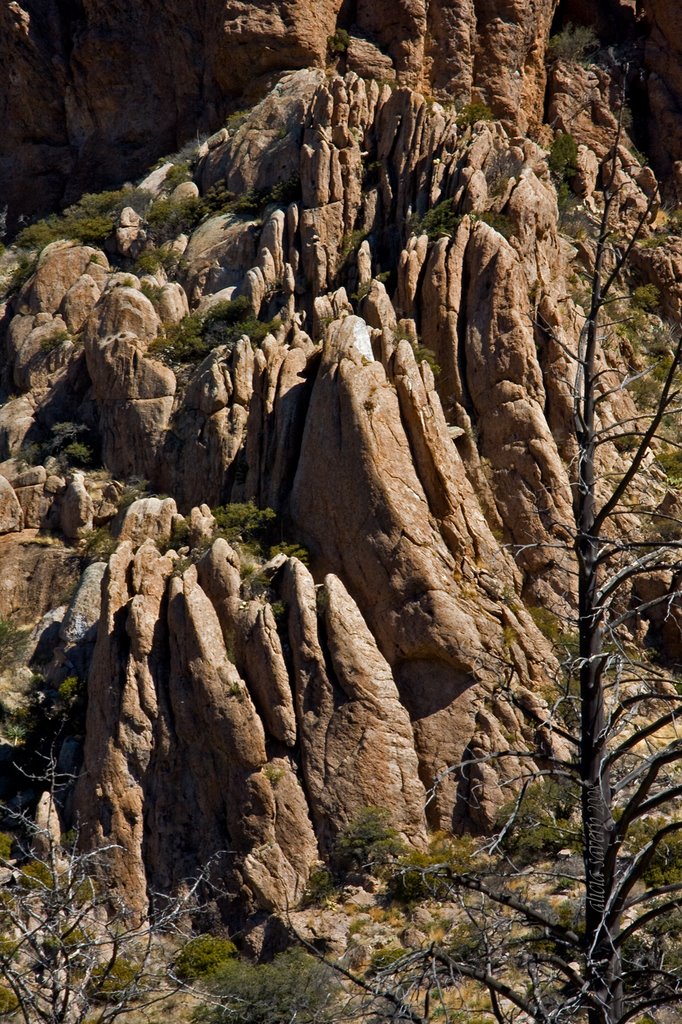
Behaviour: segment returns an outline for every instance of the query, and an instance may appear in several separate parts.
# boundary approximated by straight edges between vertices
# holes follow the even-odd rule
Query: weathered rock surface
[[[0,537],[0,557],[2,564],[2,576],[0,580],[0,618],[13,621],[18,624],[33,624],[49,610],[60,604],[62,597],[73,589],[80,576],[80,561],[73,551],[57,543],[42,543],[35,529],[26,529],[17,533],[10,533]]]
[[[40,626],[41,650],[55,637],[48,678],[88,677],[88,711],[83,768],[72,802],[89,842],[113,844],[113,878],[142,915],[151,890],[171,890],[210,863],[230,899],[226,915],[240,927],[251,911],[279,911],[297,904],[312,868],[362,807],[380,803],[407,842],[421,849],[430,828],[488,831],[524,767],[511,755],[493,768],[490,754],[534,742],[544,751],[559,742],[540,727],[537,738],[498,693],[501,677],[514,679],[519,704],[540,718],[557,663],[527,608],[564,614],[575,597],[569,557],[574,442],[571,351],[575,351],[593,252],[588,237],[568,237],[547,155],[552,133],[541,122],[545,89],[545,49],[555,5],[453,0],[342,4],[275,3],[185,5],[182,55],[171,86],[164,67],[147,105],[122,124],[91,34],[108,41],[139,85],[139,46],[126,33],[144,31],[152,69],[159,39],[166,50],[180,30],[175,4],[152,20],[147,1],[128,16],[127,0],[105,7],[94,0],[72,28],[76,45],[61,66],[60,90],[46,89],[46,110],[30,115],[16,81],[4,87],[27,116],[12,133],[64,118],[52,189],[73,188],[110,139],[125,141],[131,167],[161,138],[179,142],[200,88],[207,122],[217,127],[231,98],[278,73],[264,99],[202,143],[193,181],[175,188],[176,201],[219,187],[246,199],[166,242],[154,274],[132,275],[129,261],[152,242],[153,230],[129,208],[120,215],[109,262],[91,246],[54,242],[3,312],[3,405],[0,411],[0,545],[9,575],[0,615],[15,613],[33,585],[26,621],[41,618],[81,567],[71,549],[38,546],[28,527],[59,530],[84,554],[114,549],[86,569],[75,595]],[[606,56],[593,69],[553,62],[547,96],[550,119],[580,143],[567,209],[584,224],[599,219],[604,158],[613,140],[618,72]],[[648,211],[643,239],[663,223],[658,182],[624,138],[616,156],[617,218],[624,231]],[[27,1],[2,12],[30,93],[56,46],[43,27],[58,25],[56,11]],[[632,256],[633,275],[662,289],[667,316],[680,317],[679,245],[652,240]],[[193,362],[165,348],[188,311],[204,316],[220,305],[240,326],[210,326],[211,350]],[[253,501],[278,513],[273,533],[260,540],[227,528],[218,504]],[[76,470],[59,446],[60,424],[75,426],[102,464],[98,470]],[[606,358],[599,367],[614,395],[599,408],[603,424],[615,424],[635,411]],[[639,624],[676,656],[677,613]],[[490,105],[499,119],[472,123],[457,110],[471,101]],[[351,30],[347,53],[327,54],[327,38],[339,26]],[[643,581],[641,595],[665,596],[678,585],[672,577]],[[605,445],[599,462],[604,487],[623,456]],[[652,39],[675,25],[653,0]],[[607,359],[638,357],[622,338]],[[159,195],[171,163],[146,179]],[[656,72],[672,97],[673,67]],[[324,73],[327,58],[343,74]]]
[[[532,4],[509,2],[501,9],[485,0],[363,0],[349,8],[338,0],[310,4],[310,0],[279,0],[275,4],[191,0],[157,9],[150,1],[105,3],[100,0],[66,10],[56,1],[13,0],[0,10],[2,54],[18,71],[0,85],[1,122],[9,126],[0,149],[0,192],[10,204],[10,224],[20,215],[38,213],[86,190],[95,191],[141,173],[162,153],[171,152],[199,131],[218,128],[236,97],[253,98],[282,71],[323,66],[328,58],[327,40],[337,27],[351,30],[351,45],[342,60],[361,75],[391,78],[395,72],[405,84],[427,89],[440,99],[483,102],[522,131],[537,128],[543,106],[546,46],[556,5],[552,0]],[[668,168],[680,160],[679,117],[682,93],[679,72],[679,12],[671,0],[646,0],[648,93],[655,128],[651,133]],[[598,5],[591,5],[583,16],[598,20]],[[631,22],[623,17],[621,29],[627,36]],[[290,152],[289,139],[279,147]]]
[[[0,534],[12,533],[22,529],[24,520],[22,508],[10,483],[4,476],[0,476]]]

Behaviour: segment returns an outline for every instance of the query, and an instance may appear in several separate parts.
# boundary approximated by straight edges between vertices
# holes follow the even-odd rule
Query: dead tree
[[[529,766],[509,818],[484,855],[465,872],[445,860],[426,866],[403,866],[404,886],[460,903],[462,924],[437,945],[406,955],[377,976],[376,990],[390,989],[395,1001],[385,1018],[429,1020],[436,1006],[443,1019],[466,1020],[473,1007],[455,1004],[465,982],[476,982],[487,998],[475,1007],[478,1017],[503,1022],[614,1024],[657,1021],[682,999],[682,958],[675,951],[682,929],[682,874],[656,883],[651,870],[682,828],[682,738],[676,728],[681,699],[673,671],[639,653],[631,629],[633,622],[661,607],[671,614],[682,593],[674,581],[682,569],[682,540],[652,537],[645,524],[660,522],[660,510],[635,495],[669,416],[680,410],[682,341],[672,330],[667,348],[649,368],[620,370],[607,362],[603,348],[618,285],[628,270],[632,251],[652,210],[653,199],[626,242],[617,244],[612,237],[621,131],[619,126],[611,155],[604,165],[603,208],[595,239],[589,298],[576,352],[564,349],[575,367],[573,420],[577,454],[573,472],[573,522],[566,524],[577,583],[577,650],[565,659],[565,690],[552,709],[534,723],[561,742],[563,754],[522,749],[489,756],[488,760],[514,756]],[[583,866],[541,872],[517,865],[507,843],[517,826],[534,827],[523,809],[537,779],[575,794],[557,831],[573,840]],[[653,407],[605,426],[599,410],[613,395],[650,373],[659,381]],[[625,468],[609,486],[600,478],[599,449],[623,436],[632,443]],[[658,572],[674,580],[666,593],[643,602],[632,599],[633,584]],[[559,914],[543,887],[569,885],[569,894]],[[662,516],[674,526],[682,525],[674,514]]]
[[[110,846],[88,851],[80,849],[78,830],[61,837],[55,810],[55,775],[53,770],[50,789],[44,793],[45,821],[37,822],[27,815],[4,811],[13,829],[10,849],[10,833],[4,833],[0,864],[3,885],[0,894],[0,1014],[7,1012],[29,1024],[105,1024],[133,1011],[137,1012],[161,1002],[184,985],[168,969],[166,943],[176,944],[185,932],[189,916],[195,908],[201,878],[186,886],[182,896],[157,899],[154,914],[142,922],[107,883],[107,865]]]

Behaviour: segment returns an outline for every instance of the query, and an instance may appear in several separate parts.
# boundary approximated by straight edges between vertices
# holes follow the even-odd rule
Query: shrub
[[[86,244],[100,245],[111,233],[123,207],[131,206],[139,213],[144,213],[151,197],[142,190],[129,188],[83,195],[79,201],[66,209],[61,215],[54,214],[22,230],[17,237],[16,244],[19,248],[41,250],[48,244],[59,239],[74,239]]]
[[[514,224],[510,217],[504,214],[491,211],[484,211],[478,214],[474,213],[470,214],[472,222],[478,220],[487,224],[506,239],[509,240],[514,233]]]
[[[91,447],[79,441],[75,441],[65,446],[62,453],[68,464],[83,467],[91,467],[94,463],[94,454]]]
[[[659,308],[661,298],[659,288],[655,285],[651,283],[634,288],[632,302],[636,309],[645,312],[654,312]]]
[[[672,833],[660,842],[652,859],[642,877],[647,888],[657,888],[661,886],[678,885],[682,880],[682,834]],[[641,850],[654,836],[662,828],[670,823],[669,819],[657,817],[640,820],[630,827],[626,841],[627,847],[635,853]]]
[[[429,898],[441,899],[446,896],[447,888],[445,881],[431,870],[436,865],[442,863],[441,859],[430,854],[418,851],[414,851],[398,860],[388,882],[388,891],[394,899],[407,904],[423,901]]]
[[[237,196],[233,196],[228,192],[220,192],[212,198],[211,203],[215,204],[221,201],[221,195],[224,196],[222,210],[217,212],[256,213],[271,204],[288,205],[301,199],[301,185],[299,176],[293,176],[286,180],[275,184],[269,189],[250,189]]]
[[[347,30],[339,28],[334,34],[329,36],[327,40],[327,47],[330,54],[336,55],[340,55],[347,52],[350,44],[350,36]]]
[[[175,960],[175,972],[184,981],[193,981],[199,978],[205,978],[211,975],[237,954],[236,946],[230,940],[207,934],[192,938],[183,948]]]
[[[301,900],[300,907],[305,908],[312,906],[326,906],[331,902],[337,891],[332,873],[327,868],[319,868],[311,872],[305,892]]]
[[[450,198],[442,201],[427,212],[418,225],[419,232],[427,235],[430,241],[434,241],[439,238],[452,236],[462,220],[462,216],[455,213],[454,204],[454,199]]]
[[[104,964],[95,968],[92,973],[92,979],[90,983],[90,996],[94,1003],[119,1002],[134,985],[140,968],[135,963],[123,957],[117,957],[112,964]]]
[[[44,442],[31,445],[21,451],[23,459],[27,464],[40,464],[50,457],[56,459],[61,470],[65,471],[71,465],[90,467],[96,464],[99,441],[87,426],[70,421],[65,421],[53,425],[50,432],[50,437]]]
[[[598,48],[599,42],[593,26],[577,26],[569,22],[562,31],[550,38],[548,46],[548,54],[551,59],[561,59],[578,63],[585,59],[587,55]]]
[[[367,233],[359,229],[344,234],[342,238],[339,250],[339,254],[342,265],[346,263],[352,254],[356,251],[367,236]]]
[[[19,1007],[19,1001],[16,995],[11,990],[4,986],[0,986],[0,1014],[3,1017],[16,1011]]]
[[[342,869],[346,870],[371,868],[373,870],[380,869],[405,852],[405,846],[390,822],[390,815],[388,811],[376,806],[366,806],[358,811],[345,828],[340,831],[335,841],[332,853],[332,861]]]
[[[77,734],[82,732],[85,724],[86,686],[77,676],[69,676],[59,685],[57,693],[58,699],[58,709],[69,732]]]
[[[153,305],[157,305],[163,291],[163,287],[158,285],[154,285],[146,281],[142,281],[140,289],[145,296]]]
[[[141,253],[133,265],[133,271],[138,277],[146,274],[153,275],[161,268],[167,271],[169,274],[174,273],[181,259],[177,252],[170,250],[166,250],[151,248]],[[144,293],[144,284],[142,288]]]
[[[288,543],[282,542],[270,547],[269,557],[272,558],[281,553],[290,558],[296,558],[308,567],[310,560],[310,556],[308,550],[300,545],[293,543]]]
[[[192,180],[192,177],[189,160],[185,160],[174,164],[169,170],[164,180],[164,187],[170,192],[180,184]]]
[[[158,354],[178,363],[192,363],[201,361],[214,348],[221,345],[233,347],[242,335],[247,335],[254,346],[260,344],[269,332],[275,328],[278,321],[263,322],[254,317],[248,298],[240,297],[235,300],[218,303],[205,314],[194,313],[186,317],[179,323],[168,327],[164,336],[155,341],[150,347],[150,352]]]
[[[575,630],[568,630],[564,628],[560,618],[554,613],[546,608],[538,606],[530,606],[527,610],[540,632],[555,646],[561,645],[571,650],[576,650],[577,638]]]
[[[31,860],[22,866],[18,878],[18,883],[20,887],[28,890],[50,890],[54,888],[55,884],[55,880],[47,864],[38,860]]]
[[[11,834],[4,832],[0,832],[0,860],[6,861],[10,859],[13,845],[13,837]]]
[[[88,561],[108,561],[110,556],[115,551],[117,544],[115,539],[110,532],[107,526],[101,526],[87,533],[83,539],[81,549],[83,554]]]
[[[203,197],[203,201],[207,212],[210,216],[214,216],[229,212],[234,206],[236,197],[234,193],[230,192],[223,181],[209,188]]]
[[[259,553],[263,553],[263,546],[269,541],[277,516],[271,508],[259,509],[252,500],[246,503],[233,503],[213,508],[212,512],[217,524],[218,534],[232,544],[241,542],[255,548]]]
[[[166,550],[172,549],[177,551],[181,548],[189,545],[190,541],[190,526],[187,521],[178,519],[173,526],[166,545],[164,545]]]
[[[377,949],[372,954],[369,967],[370,973],[375,973],[390,968],[405,955],[406,951],[401,947],[389,946]]]
[[[37,259],[33,257],[24,254],[20,256],[19,261],[12,273],[7,286],[7,294],[17,291],[26,283],[35,271]]]
[[[21,661],[25,652],[28,640],[29,630],[17,626],[8,620],[0,619],[0,672],[12,667]]]
[[[656,455],[656,460],[666,474],[669,483],[673,486],[680,486],[682,483],[682,450],[668,445],[663,445]]]
[[[550,780],[545,782],[533,782],[528,786],[516,815],[514,823],[503,839],[503,849],[523,865],[554,857],[561,849],[568,848],[578,852],[581,848],[581,836],[578,826],[571,823],[572,814],[580,805],[577,785],[563,781]],[[507,822],[515,807],[515,802],[511,801],[502,808],[498,817],[497,827],[501,829]]]
[[[558,133],[555,138],[550,149],[548,163],[550,170],[557,180],[562,183],[576,174],[577,170],[577,163],[578,147],[572,135],[568,133]]]
[[[434,376],[438,376],[441,372],[441,368],[437,361],[433,350],[419,343],[413,345],[414,356],[418,364],[423,361],[429,365]]]
[[[336,998],[339,986],[336,976],[330,968],[299,948],[292,948],[276,956],[272,963],[256,965],[240,960],[231,960],[218,970],[207,987],[212,1001],[200,1007],[194,1014],[192,1020],[197,1024],[227,1024],[232,1021],[241,1024],[277,1024],[294,1021],[298,1024],[318,1024],[325,1019]]]
[[[192,363],[201,361],[210,350],[204,343],[202,328],[204,323],[200,314],[194,313],[183,318],[179,323],[167,326],[164,334],[153,342],[149,347],[149,355],[160,355],[179,363]]]
[[[147,216],[154,240],[158,244],[171,240],[182,234],[189,234],[197,225],[206,214],[206,210],[200,197],[191,196],[178,200],[163,197],[155,200]]]
[[[67,330],[57,330],[55,333],[44,339],[41,343],[41,352],[48,353],[55,350],[64,342],[71,339]]]
[[[456,837],[438,833],[430,841],[428,851],[409,851],[397,861],[388,881],[388,890],[394,899],[409,904],[430,898],[443,899],[447,897],[448,891],[447,880],[438,872],[433,870],[438,866],[457,872],[470,872],[475,864],[477,856],[473,840],[470,836]]]
[[[457,126],[461,129],[471,127],[480,121],[491,121],[493,118],[493,112],[487,105],[479,102],[472,102],[462,107],[457,117]]]

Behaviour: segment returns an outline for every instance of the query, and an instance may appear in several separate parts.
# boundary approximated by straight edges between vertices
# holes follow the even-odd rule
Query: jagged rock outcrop
[[[241,914],[252,905],[275,910],[299,899],[319,849],[311,818],[324,842],[372,798],[377,774],[384,780],[386,802],[399,829],[417,845],[424,841],[424,790],[419,780],[409,716],[400,704],[393,679],[357,609],[337,579],[326,579],[325,635],[335,672],[330,679],[319,644],[314,580],[299,562],[289,563],[292,585],[282,586],[289,608],[289,643],[296,652],[294,675],[290,678],[270,606],[240,599],[239,557],[219,539],[196,566],[178,573],[176,554],[161,555],[150,538],[138,545],[123,540],[102,577],[103,603],[89,681],[89,703],[84,771],[77,787],[75,805],[90,840],[115,844],[114,875],[138,911],[145,911],[147,885],[170,889],[219,854],[234,896],[243,899]],[[302,759],[305,784],[297,777],[297,755]],[[69,608],[66,619],[76,623],[77,612]]]
[[[69,673],[88,680],[88,707],[82,770],[68,812],[80,816],[83,843],[111,845],[112,877],[142,916],[151,891],[170,891],[208,865],[227,894],[224,916],[240,926],[252,911],[279,911],[299,901],[313,866],[362,807],[380,802],[405,840],[419,850],[432,829],[488,831],[525,767],[512,755],[493,766],[490,755],[533,743],[544,755],[560,743],[542,721],[558,665],[530,610],[562,615],[572,607],[573,365],[594,252],[587,233],[565,231],[569,215],[596,225],[605,157],[614,140],[617,69],[552,62],[547,93],[549,117],[579,143],[576,165],[563,179],[548,167],[549,128],[541,125],[546,69],[544,57],[555,3],[494,5],[480,0],[400,0],[392,4],[323,4],[313,19],[305,3],[186,6],[187,43],[169,96],[156,95],[124,126],[104,97],[111,79],[93,51],[93,26],[107,38],[128,7],[120,0],[108,11],[92,0],[62,69],[64,138],[74,139],[75,171],[62,152],[58,188],[72,189],[110,138],[126,139],[131,167],[161,138],[178,141],[195,102],[198,77],[212,126],[251,77],[257,89],[279,73],[264,99],[201,145],[191,182],[164,186],[174,161],[151,173],[144,186],[179,202],[205,197],[223,209],[157,246],[152,220],[125,207],[103,252],[62,240],[47,247],[4,311],[2,381],[10,398],[0,410],[0,539],[12,580],[37,573],[33,618],[49,611],[60,573],[74,578],[90,558],[77,591],[41,629],[41,650],[57,637],[45,676],[56,685]],[[625,232],[647,214],[631,272],[664,289],[668,315],[679,317],[677,244],[657,245],[659,181],[639,160],[626,133],[615,156],[619,224]],[[23,33],[18,59],[30,91],[52,48],[34,27],[55,23],[56,12],[25,0],[0,13],[11,33]],[[637,411],[619,386],[618,354],[637,365],[635,346],[623,335],[600,361],[601,423],[614,425]],[[257,550],[247,529],[227,528],[223,504],[239,502],[275,510],[277,529]],[[163,31],[166,48],[179,30],[173,4],[152,25],[144,2],[125,29],[145,27],[152,54]],[[71,421],[93,447],[76,469],[57,442]],[[32,529],[59,531],[73,547],[49,547],[41,565]],[[628,455],[607,444],[598,457],[604,482]],[[326,73],[327,36],[347,24],[351,36],[336,38],[335,72]],[[644,582],[641,594],[671,593],[673,577]],[[639,632],[670,633],[678,621],[651,618]],[[190,354],[175,344],[185,322],[195,333]],[[490,105],[498,117],[452,108],[473,101]],[[514,688],[518,711],[499,692],[502,679]],[[190,72],[183,62],[204,40],[202,57]],[[27,595],[2,594],[9,615]],[[662,472],[651,469],[651,488],[663,498]],[[89,75],[104,91],[88,106]],[[387,70],[380,80],[362,78],[367,66]],[[522,708],[532,709],[534,736]]]
[[[203,129],[215,130],[237,97],[255,98],[281,71],[323,66],[330,57],[326,40],[339,28],[350,31],[351,44],[339,62],[364,77],[398,77],[405,84],[432,92],[437,98],[460,103],[483,102],[523,132],[537,129],[543,105],[546,45],[557,3],[547,0],[531,5],[516,2],[504,4],[503,14],[487,0],[361,0],[350,8],[339,0],[327,0],[312,7],[309,0],[281,0],[276,4],[232,2],[168,4],[161,11],[148,0],[133,4],[128,0],[65,7],[55,1],[13,0],[0,10],[2,53],[17,71],[0,85],[0,113],[7,128],[0,152],[0,192],[9,204],[11,225],[19,215],[39,213],[87,190],[94,191],[141,173],[160,153],[171,152]],[[647,90],[661,159],[669,167],[680,160],[679,115],[682,92],[674,58],[679,51],[679,16],[672,0],[645,0]],[[597,3],[578,13],[578,19],[601,20]],[[624,36],[631,34],[631,10],[620,14]],[[280,149],[290,151],[291,143],[284,139]]]

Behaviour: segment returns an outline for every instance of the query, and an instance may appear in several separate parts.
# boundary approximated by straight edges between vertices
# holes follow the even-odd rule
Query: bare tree
[[[434,1019],[510,1022],[618,1024],[661,1021],[682,998],[682,960],[676,948],[682,935],[682,872],[658,870],[682,829],[682,740],[677,725],[681,701],[674,672],[647,656],[635,627],[651,615],[673,618],[682,595],[677,579],[682,570],[682,524],[674,511],[663,512],[644,473],[661,439],[678,444],[666,431],[671,415],[680,411],[682,341],[674,329],[650,366],[621,369],[608,360],[604,344],[615,317],[634,247],[653,209],[652,198],[626,242],[614,240],[614,211],[619,200],[618,180],[621,128],[603,168],[603,207],[594,242],[589,298],[576,352],[562,347],[575,368],[573,420],[577,454],[573,482],[573,521],[566,525],[577,584],[576,649],[565,658],[562,688],[551,710],[531,715],[542,741],[536,750],[516,750],[487,755],[485,761],[514,756],[526,767],[509,817],[501,831],[467,870],[447,858],[426,866],[404,865],[401,875],[404,891],[456,902],[460,919],[440,943],[406,955],[377,974],[372,994],[386,993],[384,1019],[423,1021]],[[550,828],[556,841],[553,853],[571,845],[580,854],[543,872],[518,861],[512,836],[520,830],[535,830],[540,843]],[[647,376],[656,381],[654,404],[646,412],[630,408],[616,423],[601,414],[610,400]],[[623,470],[614,476],[599,459],[601,449],[625,437],[630,450]],[[655,594],[637,599],[639,583],[656,579]],[[542,814],[527,811],[542,790],[547,804]],[[473,758],[453,769],[465,776],[482,760]],[[564,801],[563,811],[550,807],[552,786]],[[513,668],[509,668],[506,692],[515,702]],[[486,995],[472,1004],[471,982]],[[651,533],[663,522],[668,540]]]
[[[181,896],[156,900],[155,912],[142,922],[107,883],[109,846],[87,851],[80,849],[78,829],[61,837],[54,805],[58,781],[53,766],[51,784],[41,800],[42,813],[35,820],[26,814],[8,812],[14,836],[11,850],[7,833],[0,858],[3,885],[0,906],[0,984],[4,1010],[13,1010],[27,1024],[100,1024],[163,1001],[184,985],[168,971],[169,941],[175,945],[187,926],[201,880],[187,885]]]

